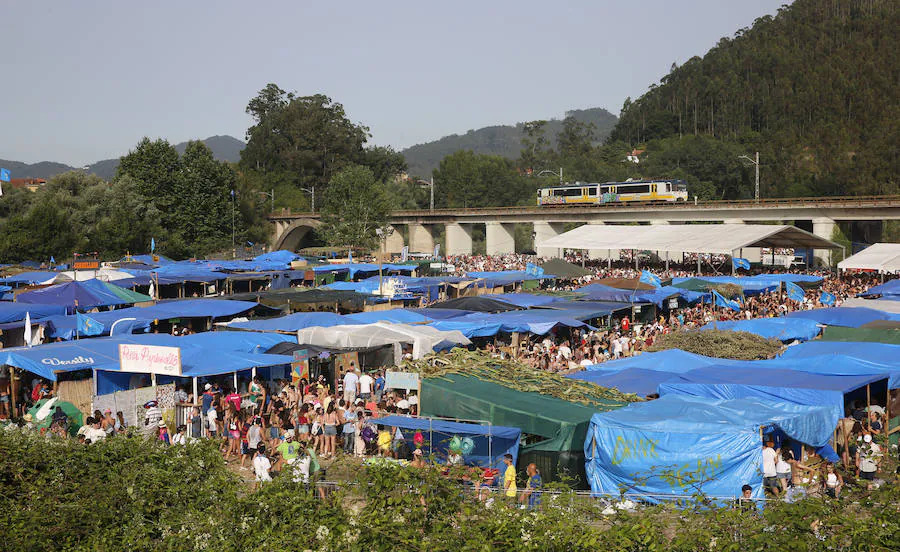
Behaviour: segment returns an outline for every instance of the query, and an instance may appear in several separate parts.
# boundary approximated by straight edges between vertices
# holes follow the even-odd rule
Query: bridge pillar
[[[486,255],[500,255],[515,252],[514,231],[514,225],[505,223],[495,222],[486,222]]]
[[[832,219],[823,217],[824,218],[817,218],[812,220],[812,224],[813,228],[812,233],[819,237],[827,240],[831,240],[837,223]],[[831,264],[831,250],[825,250],[817,249],[813,251],[816,260],[826,266]]]
[[[397,228],[392,227],[394,231],[389,235],[385,241],[385,252],[389,254],[401,253],[405,243],[402,235]]]
[[[537,256],[548,258],[561,256],[561,249],[545,247],[541,245],[544,241],[563,233],[563,223],[533,222],[533,228],[534,248]]]
[[[472,240],[472,224],[448,223],[445,227],[446,255],[471,255],[473,251]]]
[[[410,251],[418,253],[432,253],[434,249],[434,238],[430,227],[419,223],[412,223],[408,225],[409,233]]]

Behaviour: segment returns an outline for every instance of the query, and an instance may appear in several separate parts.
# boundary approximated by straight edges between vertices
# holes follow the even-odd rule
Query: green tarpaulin
[[[591,270],[586,269],[558,258],[553,258],[540,265],[546,275],[552,275],[564,280],[575,279],[594,274]]]
[[[63,412],[68,416],[68,424],[69,434],[74,436],[83,424],[83,415],[73,403],[52,399],[40,399],[28,412],[32,418],[36,428],[48,430],[52,422],[52,418],[57,406],[62,408]],[[41,409],[48,401],[53,401],[49,409]],[[38,415],[47,413],[43,419],[38,420]]]
[[[707,292],[712,287],[716,286],[717,284],[704,280],[696,278],[692,278],[673,285],[671,286],[690,291],[701,292]]]
[[[625,403],[613,401],[598,407],[590,407],[535,393],[523,392],[492,383],[456,374],[422,380],[421,415],[483,422],[522,429],[524,435],[519,457],[519,467],[523,468],[529,463],[534,462],[546,479],[557,479],[561,469],[578,478],[580,484],[585,485],[583,445],[592,414],[622,407]]]
[[[874,342],[892,344],[900,344],[900,330],[894,329],[850,328],[848,327],[828,326],[823,330],[822,341],[853,342]]]
[[[120,298],[131,303],[136,303],[151,302],[154,300],[150,296],[139,293],[127,288],[121,287],[117,285],[104,282],[105,286],[113,293]]]

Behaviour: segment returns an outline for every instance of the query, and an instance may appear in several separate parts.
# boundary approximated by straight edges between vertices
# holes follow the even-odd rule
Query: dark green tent
[[[701,292],[708,292],[711,287],[717,285],[717,284],[704,280],[696,278],[691,278],[676,284],[673,283],[671,286],[690,291]]]
[[[69,402],[60,400],[53,398],[48,399],[40,399],[28,412],[32,418],[36,428],[40,429],[49,428],[52,422],[52,417],[58,405],[69,418],[69,431],[70,435],[74,436],[83,424],[83,414],[75,405]],[[49,411],[43,419],[38,419],[39,413],[44,414],[41,411],[42,407],[50,401],[53,401],[50,406]]]
[[[519,455],[520,468],[534,462],[546,479],[557,479],[562,469],[578,479],[581,485],[586,485],[584,443],[592,414],[622,407],[625,403],[611,400],[597,406],[590,407],[531,392],[524,392],[459,374],[451,374],[438,378],[426,378],[422,381],[421,414],[519,428],[524,433]]]
[[[593,275],[592,271],[586,269],[558,258],[554,258],[547,261],[541,265],[545,275],[551,275],[555,276],[559,279],[566,280],[573,280],[584,276]]]
[[[834,326],[828,326],[823,330],[822,340],[836,342],[874,342],[890,344],[900,344],[900,330],[894,329],[854,328]]]

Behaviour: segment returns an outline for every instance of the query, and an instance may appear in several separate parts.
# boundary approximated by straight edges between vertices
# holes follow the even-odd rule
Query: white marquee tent
[[[795,247],[821,249],[841,249],[840,245],[793,226],[785,225],[715,224],[661,225],[639,226],[587,224],[536,244],[537,247],[566,249],[599,250],[627,249],[672,252],[685,252],[735,255],[741,248],[762,247],[790,248]]]
[[[422,358],[426,353],[456,345],[468,345],[472,343],[459,331],[441,331],[429,326],[419,325],[395,324],[382,322],[363,325],[347,325],[328,327],[309,327],[298,331],[298,343],[325,348],[367,348],[394,345],[395,351],[395,358],[400,359],[401,344],[411,344],[413,348],[413,358]]]
[[[876,243],[838,263],[838,268],[842,270],[850,270],[854,269],[873,270],[883,273],[900,272],[900,244],[896,243]]]

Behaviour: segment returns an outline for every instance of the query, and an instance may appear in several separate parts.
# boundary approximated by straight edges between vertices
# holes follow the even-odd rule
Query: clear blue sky
[[[242,139],[250,119],[243,113],[248,100],[270,81],[302,95],[322,92],[343,103],[351,119],[371,127],[373,143],[399,148],[484,126],[560,116],[570,108],[604,107],[617,114],[626,96],[637,97],[669,71],[670,65],[704,53],[721,38],[778,9],[784,0],[588,0],[576,2],[525,0],[502,2],[458,0],[448,1],[327,2],[165,1],[116,1],[42,2],[0,0],[0,99],[0,158],[31,162],[50,160],[79,165],[121,155],[145,135],[177,141],[227,133]]]

